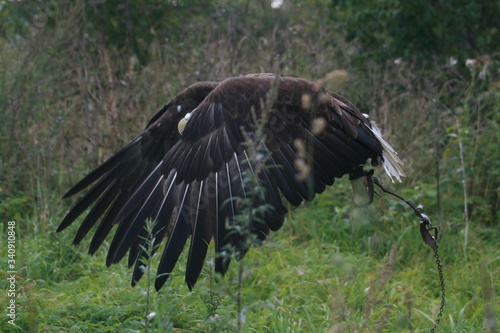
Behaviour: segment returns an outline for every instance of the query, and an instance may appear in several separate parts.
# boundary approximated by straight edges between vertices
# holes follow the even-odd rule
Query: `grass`
[[[56,224],[63,216],[52,216],[45,232],[18,233],[16,265],[18,270],[17,330],[4,319],[0,322],[1,332],[178,332],[185,331],[212,332],[235,331],[237,323],[237,294],[241,293],[242,332],[425,332],[432,327],[431,319],[436,318],[440,300],[439,281],[432,250],[423,244],[418,231],[418,220],[394,201],[384,198],[386,209],[382,218],[379,214],[381,199],[373,207],[352,212],[348,199],[350,188],[342,181],[334,188],[321,195],[315,201],[291,211],[283,229],[273,234],[264,245],[253,248],[240,263],[233,262],[226,277],[217,282],[206,265],[201,280],[191,293],[183,283],[183,259],[174,275],[160,292],[148,292],[148,283],[143,279],[136,288],[130,288],[130,271],[121,264],[104,268],[104,250],[93,256],[87,255],[85,245],[75,247],[70,244],[73,230],[59,234],[54,233]],[[447,232],[440,241],[440,254],[446,280],[446,307],[439,329],[444,332],[488,332],[488,321],[495,322],[500,303],[497,295],[500,257],[495,241],[485,241],[471,228],[467,257],[461,254],[463,238],[461,232]],[[156,315],[151,317],[147,326],[145,311],[149,307]],[[6,250],[2,247],[0,257],[5,268]],[[240,268],[242,273],[241,291],[237,289]],[[27,224],[36,224],[36,215],[27,220]],[[6,229],[1,229],[0,237],[7,238]],[[152,276],[158,258],[153,257]],[[4,309],[8,298],[4,296],[1,303]],[[2,290],[6,282],[2,279]]]
[[[0,315],[0,332],[233,332],[241,325],[241,332],[429,332],[440,305],[440,284],[433,251],[422,242],[417,217],[403,204],[387,197],[377,198],[371,208],[355,209],[350,202],[350,185],[343,179],[313,201],[290,211],[282,229],[271,234],[264,245],[252,248],[241,263],[233,262],[225,278],[216,280],[208,264],[192,293],[183,283],[185,256],[161,292],[152,291],[146,277],[154,277],[159,254],[153,256],[150,269],[135,289],[130,286],[131,272],[123,263],[105,268],[105,246],[94,257],[87,254],[89,238],[76,247],[71,244],[78,222],[59,235],[54,232],[71,204],[59,197],[80,178],[137,135],[155,111],[182,88],[195,81],[220,79],[243,73],[278,71],[286,75],[317,79],[334,70],[341,70],[341,83],[334,87],[378,122],[405,162],[406,182],[388,187],[425,208],[433,223],[440,227],[439,252],[446,282],[446,308],[437,332],[498,332],[500,299],[499,201],[500,173],[499,145],[500,117],[499,53],[490,55],[489,63],[466,68],[462,58],[456,66],[446,66],[448,59],[435,58],[427,69],[407,58],[398,63],[358,63],[356,46],[345,42],[337,24],[330,19],[327,1],[313,1],[309,7],[292,2],[278,15],[261,6],[264,2],[221,3],[217,16],[196,17],[181,27],[182,42],[153,41],[149,46],[150,61],[140,67],[131,53],[101,44],[106,36],[89,34],[85,27],[93,22],[81,10],[82,1],[52,3],[57,15],[52,23],[45,12],[35,16],[26,36],[10,40],[0,36],[0,166],[0,291],[0,308],[5,310],[10,300],[8,293],[8,221],[16,221],[16,326],[10,325],[8,316]],[[248,8],[257,15],[246,15]]]

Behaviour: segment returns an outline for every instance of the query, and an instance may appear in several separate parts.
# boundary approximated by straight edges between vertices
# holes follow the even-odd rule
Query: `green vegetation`
[[[359,1],[339,0],[333,2],[334,10],[334,16],[345,30],[347,39],[359,47],[365,55],[382,60],[401,57],[412,57],[423,62],[432,62],[435,56],[469,57],[498,52],[498,46],[493,41],[500,39],[500,30],[498,25],[499,5],[494,1],[475,1],[457,0],[452,2],[445,0],[436,0],[431,2],[423,0],[400,1],[396,0],[377,1],[363,0]]]
[[[1,332],[230,332],[241,326],[241,332],[428,332],[440,308],[440,283],[432,250],[422,242],[417,217],[403,204],[387,196],[376,198],[372,207],[355,209],[350,202],[350,186],[344,178],[313,201],[291,210],[283,228],[271,235],[264,245],[252,248],[241,262],[233,261],[226,277],[217,280],[207,262],[202,277],[192,292],[183,284],[185,257],[160,293],[151,289],[159,254],[154,255],[148,272],[135,288],[130,287],[130,272],[124,263],[105,268],[105,247],[94,256],[87,255],[88,239],[76,247],[71,244],[77,224],[60,234],[54,232],[72,202],[59,199],[68,187],[138,134],[155,112],[185,86],[199,80],[215,80],[242,73],[273,72],[319,80],[331,72],[330,88],[341,92],[379,124],[404,161],[407,178],[403,184],[391,184],[384,177],[385,185],[421,206],[440,231],[439,251],[446,281],[446,307],[438,332],[498,332],[500,308],[499,190],[500,186],[500,63],[497,20],[500,9],[495,1],[468,2],[464,7],[434,0],[421,20],[408,19],[411,8],[397,1],[286,1],[282,7],[271,10],[270,1],[168,1],[162,5],[145,1],[9,1],[0,3],[0,246]],[[9,281],[8,221],[16,221],[16,328],[7,322]],[[369,27],[374,18],[378,24],[368,40],[352,33]],[[411,1],[412,6],[424,6],[424,1]],[[432,39],[434,48],[424,47]]]

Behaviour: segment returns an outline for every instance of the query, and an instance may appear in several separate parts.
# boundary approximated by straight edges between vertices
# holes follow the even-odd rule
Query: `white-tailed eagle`
[[[154,116],[140,135],[70,189],[64,198],[86,191],[60,224],[58,231],[65,229],[81,215],[85,215],[74,240],[75,245],[96,225],[89,252],[94,254],[114,227],[117,226],[107,257],[107,265],[118,262],[128,253],[129,266],[134,266],[132,284],[136,283],[143,274],[142,263],[149,234],[144,227],[147,219],[154,221],[154,251],[163,239],[167,239],[159,265],[155,287],[160,289],[172,271],[187,241],[191,237],[185,278],[189,289],[194,286],[202,269],[210,243],[214,239],[216,253],[230,252],[239,259],[248,251],[250,235],[262,241],[270,231],[278,230],[282,225],[287,211],[283,199],[296,206],[322,192],[338,178],[348,174],[353,182],[354,203],[370,203],[373,195],[373,186],[362,167],[368,160],[373,166],[382,165],[390,176],[399,180],[403,175],[397,155],[387,142],[383,140],[379,130],[347,99],[308,80],[267,74],[253,74],[229,78],[219,82],[201,82],[191,85],[175,97]],[[224,275],[228,267],[230,255],[215,255],[215,271]],[[245,209],[251,207],[251,215],[246,232],[239,232],[237,226]]]

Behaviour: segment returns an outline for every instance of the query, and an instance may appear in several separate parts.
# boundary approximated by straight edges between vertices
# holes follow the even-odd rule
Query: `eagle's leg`
[[[357,206],[364,206],[368,205],[372,203],[375,191],[374,190],[374,185],[372,177],[374,170],[366,171],[360,166],[354,170],[349,174],[349,179],[351,183],[353,191],[352,202]]]

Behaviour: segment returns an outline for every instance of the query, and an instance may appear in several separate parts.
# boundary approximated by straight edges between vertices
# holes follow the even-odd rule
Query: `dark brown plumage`
[[[129,252],[129,265],[134,266],[133,285],[143,274],[141,268],[147,234],[144,228],[146,218],[154,219],[155,246],[166,236],[168,240],[160,262],[155,286],[159,290],[172,271],[187,241],[191,237],[186,273],[186,283],[191,289],[199,277],[210,241],[214,238],[216,252],[235,251],[237,259],[248,251],[247,233],[235,233],[226,222],[238,223],[243,201],[254,207],[268,207],[257,212],[249,227],[250,233],[263,241],[269,232],[280,228],[287,210],[283,204],[282,197],[297,207],[303,200],[310,200],[344,174],[355,174],[368,159],[374,165],[383,164],[389,174],[399,179],[403,174],[397,165],[399,161],[390,147],[381,137],[377,129],[346,99],[307,80],[266,74],[255,74],[226,79],[221,82],[201,82],[192,85],[175,97],[153,117],[142,134],[79,182],[64,195],[65,199],[94,184],[69,212],[59,226],[58,231],[65,229],[79,216],[90,208],[75,237],[75,245],[97,224],[88,252],[95,253],[115,224],[119,224],[109,248],[106,265],[117,263]],[[229,264],[229,256],[217,255],[215,262],[215,271],[224,274]],[[254,175],[258,185],[265,189],[261,195],[252,190],[245,179],[249,175]],[[303,174],[297,168],[298,162],[309,163],[310,171]],[[305,149],[305,156],[300,156],[296,142],[298,138]],[[183,123],[189,118],[181,135],[178,129],[179,122]],[[264,140],[262,145],[253,146],[247,142],[257,143],[260,139]],[[315,121],[322,125],[319,130],[312,128]]]

